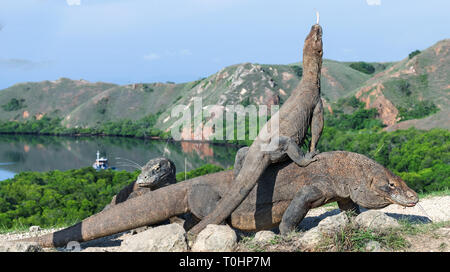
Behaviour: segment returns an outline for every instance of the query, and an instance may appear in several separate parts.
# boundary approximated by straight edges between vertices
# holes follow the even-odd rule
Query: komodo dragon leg
[[[241,147],[237,152],[235,159],[234,167],[233,169],[234,177],[236,178],[240,171],[243,165],[244,161],[249,149],[249,147]]]
[[[295,229],[298,224],[306,215],[312,206],[321,206],[325,200],[323,192],[314,186],[306,186],[298,191],[286,210],[282,218],[279,228],[282,235],[284,235]],[[221,198],[218,192],[215,191],[210,185],[204,184],[198,184],[193,186],[188,195],[188,203],[190,211],[195,217],[195,221],[198,222],[214,210],[218,202]]]
[[[205,184],[197,184],[192,186],[187,196],[188,205],[191,212],[185,215],[185,221],[183,226],[186,230],[190,230],[194,226],[200,222],[205,216],[212,212],[221,198],[218,192],[215,191],[211,185]]]
[[[287,156],[298,165],[302,167],[306,167],[311,163],[318,160],[314,157],[320,152],[316,148],[322,133],[324,125],[323,104],[321,98],[314,108],[311,120],[310,126],[312,135],[310,144],[309,153],[304,154],[297,142],[292,137],[280,136],[279,139],[279,146],[277,150],[269,152],[272,162],[278,162],[282,160]],[[320,81],[316,84],[320,85]]]
[[[322,133],[324,125],[323,109],[323,105],[321,99],[315,107],[313,113],[310,127],[312,136],[310,146],[310,152],[304,154],[298,144],[293,138],[284,136],[279,136],[279,146],[277,150],[269,152],[272,162],[278,162],[282,160],[286,155],[299,166],[304,167],[317,160],[315,157],[320,151],[315,149]]]
[[[320,153],[318,152],[320,151],[316,150],[317,144],[319,140],[323,130],[324,125],[324,121],[323,108],[322,100],[320,100],[314,109],[314,110],[311,122],[311,127],[310,125],[312,135],[310,145],[310,153],[315,154]]]
[[[294,230],[296,227],[306,215],[309,210],[313,207],[319,206],[323,204],[325,200],[324,193],[315,186],[305,186],[297,192],[286,210],[283,215],[279,228],[282,235],[285,235]]]
[[[269,156],[270,154],[271,161],[275,163],[280,161],[287,156],[298,165],[302,167],[306,167],[311,163],[318,160],[314,156],[318,154],[315,150],[306,154],[305,155],[298,145],[296,141],[289,137],[281,136],[279,138],[279,147],[277,150],[268,152]]]
[[[279,161],[286,155],[299,165],[304,167],[317,160],[314,156],[321,152],[318,151],[320,150],[316,150],[317,144],[319,140],[323,130],[324,125],[323,104],[321,99],[314,109],[311,122],[311,132],[312,136],[310,146],[310,152],[304,155],[302,151],[295,141],[292,140],[292,138],[283,136],[279,137],[279,148],[271,153],[271,158],[273,162]],[[244,161],[250,147],[244,147],[239,149],[237,153],[235,158],[234,171],[234,176],[237,177],[242,167]]]
[[[219,193],[214,190],[213,187],[207,184],[197,184],[192,186],[187,198],[190,211],[193,215],[199,219],[201,219],[213,211],[221,197],[220,197]]]
[[[314,150],[306,154],[303,153],[303,152],[294,140],[290,137],[280,136],[279,139],[279,145],[277,149],[278,150],[265,152],[270,155],[270,159],[272,163],[281,162],[286,156],[288,157],[297,164],[302,167],[306,167],[311,163],[318,160],[314,157],[320,152]],[[234,177],[238,177],[237,176],[242,168],[244,161],[250,147],[244,147],[239,149],[237,153],[235,158],[234,169]]]
[[[343,211],[350,211],[355,213],[358,214],[360,213],[359,206],[355,203],[349,198],[347,199],[342,199],[337,201],[339,209]]]

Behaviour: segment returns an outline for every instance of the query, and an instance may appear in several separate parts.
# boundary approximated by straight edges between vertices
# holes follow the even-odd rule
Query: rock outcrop
[[[195,252],[229,252],[233,251],[237,244],[237,236],[234,230],[227,225],[216,225],[210,224],[203,230],[198,234],[197,238],[192,247],[191,250]]]
[[[350,223],[350,220],[346,213],[342,212],[336,215],[327,217],[320,222],[317,227],[315,227],[305,232],[299,240],[301,246],[306,249],[312,249],[318,245],[322,239],[323,235],[332,235],[338,232],[343,229],[346,225]]]
[[[128,252],[182,252],[188,249],[186,241],[186,233],[184,229],[178,224],[170,224],[153,228],[137,234],[132,236],[124,241],[122,245],[120,246],[119,251]]]
[[[386,231],[390,229],[396,228],[400,226],[396,219],[393,218],[380,211],[373,210],[369,210],[358,215],[355,219],[355,223],[358,227],[362,228],[369,229],[380,232]]]
[[[276,235],[274,232],[270,231],[260,231],[256,233],[254,238],[253,241],[257,243],[267,243],[273,240],[276,236]]]

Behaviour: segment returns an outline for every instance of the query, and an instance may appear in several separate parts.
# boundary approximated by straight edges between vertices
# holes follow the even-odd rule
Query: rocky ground
[[[450,196],[436,196],[422,199],[416,207],[408,208],[392,205],[380,210],[363,211],[359,216],[343,213],[333,205],[314,209],[310,211],[300,225],[298,230],[286,236],[277,235],[276,231],[263,231],[256,233],[243,233],[236,231],[225,225],[210,225],[193,241],[186,239],[186,234],[180,223],[175,223],[152,228],[147,227],[110,236],[81,244],[75,243],[68,244],[68,248],[50,249],[42,249],[46,251],[72,251],[95,252],[134,251],[429,251],[450,251]],[[17,244],[9,241],[49,233],[57,229],[41,230],[36,227],[27,232],[0,234],[0,251],[40,251],[41,249],[32,244]]]

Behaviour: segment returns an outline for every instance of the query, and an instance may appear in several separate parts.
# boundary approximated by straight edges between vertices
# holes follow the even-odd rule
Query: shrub
[[[372,65],[368,63],[364,62],[354,62],[356,63],[351,63],[350,66],[352,68],[366,74],[373,74],[375,71],[375,67]]]
[[[295,75],[300,78],[301,77],[302,77],[303,70],[302,67],[301,67],[297,65],[292,65],[291,67]]]
[[[4,228],[14,228],[21,225],[38,225],[42,227],[52,227],[56,225],[65,225],[74,223],[102,210],[111,200],[113,196],[125,186],[137,178],[138,171],[131,173],[124,171],[117,171],[107,170],[97,171],[89,167],[76,170],[42,172],[22,172],[11,179],[0,182],[0,225]]]
[[[431,101],[425,100],[421,101],[417,101],[409,103],[408,107],[404,107],[398,106],[399,113],[398,117],[399,116],[401,120],[401,121],[413,119],[420,119],[435,113],[438,112],[439,108]]]
[[[420,50],[416,50],[412,52],[409,54],[409,59],[411,59],[415,56],[421,53],[421,51]]]
[[[26,107],[25,103],[24,105],[25,99],[19,99],[13,98],[6,104],[2,105],[2,108],[6,111],[15,111]]]

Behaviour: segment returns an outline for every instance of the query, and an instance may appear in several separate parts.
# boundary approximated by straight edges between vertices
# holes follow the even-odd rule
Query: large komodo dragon
[[[234,185],[213,211],[209,214],[198,224],[191,229],[191,234],[197,234],[209,224],[218,224],[225,220],[246,197],[255,185],[266,168],[273,163],[283,161],[288,157],[300,166],[305,166],[316,160],[316,147],[323,128],[323,107],[320,95],[320,77],[323,53],[322,36],[322,28],[316,23],[311,29],[304,43],[303,56],[303,78],[277,113],[270,120],[279,120],[279,126],[278,131],[269,121],[261,130],[243,159],[243,163]],[[309,127],[312,135],[309,153],[304,155],[299,146],[304,140]],[[272,151],[265,151],[266,147],[278,141],[277,148]]]
[[[228,222],[232,227],[246,231],[253,231],[273,228],[280,224],[285,231],[294,229],[310,209],[335,201],[342,210],[358,210],[358,205],[370,209],[381,208],[393,203],[405,206],[414,206],[418,201],[417,194],[409,188],[400,178],[378,163],[360,154],[341,151],[320,153],[318,161],[306,167],[301,167],[291,162],[282,162],[268,167],[248,196],[228,218]],[[125,201],[90,217],[75,225],[54,233],[25,240],[36,242],[45,247],[55,247],[64,246],[71,241],[86,241],[164,221],[171,217],[188,213],[192,213],[200,219],[211,211],[222,197],[234,184],[234,173],[230,170],[203,176],[158,189]]]

